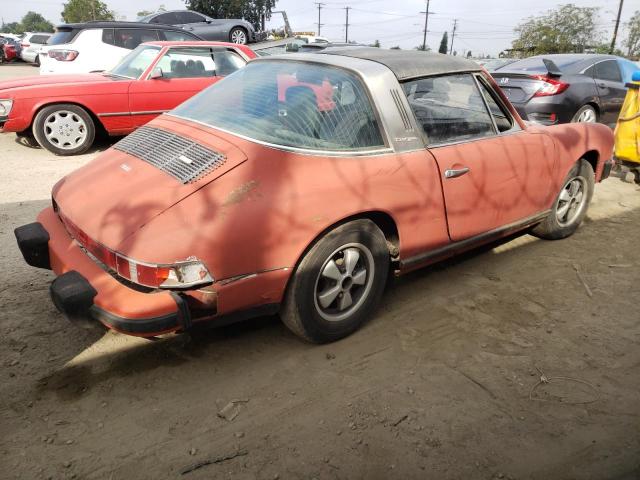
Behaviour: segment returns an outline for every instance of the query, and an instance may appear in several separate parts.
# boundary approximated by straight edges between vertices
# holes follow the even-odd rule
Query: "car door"
[[[187,11],[180,12],[176,12],[176,15],[183,28],[206,40],[229,40],[222,37],[219,31],[213,24],[208,21],[206,17],[195,12]]]
[[[549,208],[553,200],[552,181],[555,162],[553,143],[547,135],[522,130],[488,82],[481,77],[471,74],[454,74],[435,77],[429,77],[403,83],[403,88],[418,122],[422,127],[428,149],[439,167],[446,209],[449,234],[452,241],[461,241],[523,221]]]
[[[233,49],[221,47],[170,47],[161,57],[154,66],[153,72],[146,77],[132,83],[129,92],[129,103],[134,126],[143,125],[159,114],[171,110],[195,94],[216,82],[223,77],[232,73],[245,65],[246,61]]]
[[[618,62],[614,59],[610,59],[599,62],[594,65],[594,77],[601,105],[600,122],[607,124],[614,124],[616,121],[623,102],[626,95],[626,88],[622,76]]]

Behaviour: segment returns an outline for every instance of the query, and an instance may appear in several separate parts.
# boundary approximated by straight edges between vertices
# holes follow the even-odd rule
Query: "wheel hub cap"
[[[61,149],[68,150],[78,147],[87,139],[87,127],[83,119],[73,112],[64,110],[60,110],[52,113],[45,119],[44,126],[44,132],[45,136],[52,144]]]
[[[567,182],[560,193],[556,209],[556,216],[558,223],[562,226],[570,225],[580,214],[585,204],[586,194],[585,196],[586,189],[583,177],[575,177]]]
[[[368,248],[361,244],[352,243],[341,247],[333,252],[323,265],[316,280],[315,291],[315,304],[317,312],[327,321],[338,321],[343,320],[356,311],[365,302],[373,282],[374,265],[373,256]]]

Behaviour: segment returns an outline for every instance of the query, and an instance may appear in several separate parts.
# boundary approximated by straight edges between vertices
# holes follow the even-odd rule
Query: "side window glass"
[[[495,134],[493,123],[474,80],[470,74],[458,74],[436,77],[430,77],[403,83],[403,88],[413,112],[427,137],[428,144],[432,145],[470,140],[476,138],[481,138]]]
[[[588,76],[589,77],[593,77],[595,73],[595,67],[596,66],[592,65],[584,71],[584,75]]]
[[[229,75],[245,65],[245,61],[239,56],[232,52],[223,50],[217,51],[207,48],[172,48],[165,54],[157,65],[162,69],[164,78],[190,78],[224,76]]]
[[[597,63],[595,66],[595,78],[603,80],[607,80],[611,81],[620,82],[622,81],[621,74],[616,60],[608,60]]]
[[[176,17],[174,13],[164,13],[153,18],[150,23],[171,25],[175,23],[176,23]]]
[[[158,40],[158,35],[156,30],[138,29],[115,29],[114,35],[115,37],[115,46],[132,50],[142,43]]]
[[[200,23],[205,21],[204,17],[192,12],[188,12],[177,12],[176,15],[177,19],[176,24]]]
[[[102,36],[102,42],[111,45],[115,45],[114,38],[114,30],[109,28],[105,28],[107,29],[103,29]]]
[[[493,93],[492,92],[490,87],[485,84],[482,80],[479,80],[480,87],[483,95],[496,124],[499,132],[504,132],[510,130],[514,124],[510,114],[497,102]]]
[[[184,41],[197,40],[196,37],[186,32],[175,31],[171,30],[162,30],[158,32],[161,40],[172,41]]]

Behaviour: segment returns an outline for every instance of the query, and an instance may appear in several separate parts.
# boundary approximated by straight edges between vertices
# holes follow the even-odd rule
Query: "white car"
[[[47,44],[47,42],[52,35],[51,33],[44,33],[46,32],[38,33],[26,32],[21,41],[22,50],[21,50],[20,56],[24,62],[39,64],[39,52],[42,47]]]
[[[115,66],[125,55],[142,43],[152,41],[184,41],[201,40],[198,36],[177,27],[133,22],[88,22],[79,24],[67,24],[58,26],[54,35],[49,39],[48,44],[40,49],[39,57],[40,65],[40,74],[68,74],[85,73],[108,70]]]

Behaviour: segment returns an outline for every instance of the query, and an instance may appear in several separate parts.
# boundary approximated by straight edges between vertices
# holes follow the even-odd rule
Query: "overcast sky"
[[[431,0],[427,42],[430,47],[437,50],[443,32],[448,30],[450,37],[454,19],[459,19],[454,42],[454,50],[461,52],[470,50],[475,54],[485,53],[495,55],[509,46],[513,37],[513,27],[528,16],[539,14],[566,2],[543,0]],[[368,44],[379,38],[383,47],[400,46],[404,48],[411,48],[421,44],[424,25],[424,13],[426,0],[325,0],[321,13],[321,35],[331,39],[345,41],[345,7],[350,5],[349,39]],[[5,22],[19,21],[27,11],[32,10],[40,13],[54,23],[59,23],[64,1],[56,0],[0,0],[0,15]],[[317,18],[318,12],[313,0],[278,0],[276,10],[285,10],[294,31],[317,31]],[[104,0],[122,19],[135,20],[138,10],[155,10],[162,3],[168,9],[184,8],[183,0]],[[603,40],[610,41],[619,0],[574,0],[570,2],[580,6],[600,6],[600,18],[597,26]],[[625,0],[621,21],[626,22],[635,10],[640,10],[640,0]],[[283,25],[282,16],[275,13],[268,26],[275,27]],[[622,29],[622,39],[626,32]]]

